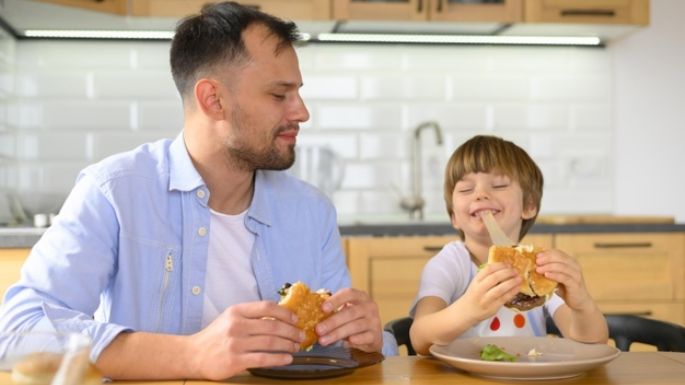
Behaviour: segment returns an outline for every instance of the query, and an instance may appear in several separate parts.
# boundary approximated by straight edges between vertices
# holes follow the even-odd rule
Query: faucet
[[[399,206],[410,213],[410,219],[415,219],[422,220],[424,217],[423,209],[425,204],[425,200],[422,196],[422,165],[421,142],[421,133],[426,129],[432,129],[435,131],[436,143],[440,146],[443,142],[441,128],[437,122],[433,121],[429,121],[420,124],[414,129],[413,134],[412,169],[412,195],[401,199]]]

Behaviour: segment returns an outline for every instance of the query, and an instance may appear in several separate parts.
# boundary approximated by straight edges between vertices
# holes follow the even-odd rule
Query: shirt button
[[[202,189],[200,189],[196,191],[196,194],[198,198],[202,199],[204,198],[206,194],[204,190]]]
[[[202,237],[204,237],[207,233],[207,229],[204,227],[200,227],[198,230],[198,235]]]
[[[199,295],[201,292],[201,288],[198,286],[194,286],[191,291],[192,291],[193,296],[194,295]]]

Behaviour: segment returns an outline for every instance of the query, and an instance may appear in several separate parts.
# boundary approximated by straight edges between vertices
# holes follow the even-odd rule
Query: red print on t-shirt
[[[493,331],[495,331],[499,329],[500,327],[500,321],[498,317],[494,317],[490,325],[490,329]]]
[[[514,317],[514,325],[518,328],[522,328],[524,327],[526,322],[525,317],[521,314],[516,314]]]

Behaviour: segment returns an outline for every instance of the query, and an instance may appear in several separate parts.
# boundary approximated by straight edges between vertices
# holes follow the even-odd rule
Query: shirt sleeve
[[[100,295],[106,288],[116,268],[118,233],[118,224],[113,206],[94,178],[82,173],[53,224],[35,245],[21,270],[20,280],[8,289],[3,310],[0,316],[0,330],[76,332],[87,334],[92,340],[91,360],[95,361],[104,348],[120,333],[128,329],[124,326],[95,321],[93,316],[100,303]]]
[[[452,242],[444,246],[442,250],[428,261],[423,270],[417,295],[410,309],[410,316],[414,316],[416,305],[420,299],[430,296],[441,298],[448,305],[461,296],[470,281],[470,260],[468,257],[464,258],[460,253],[459,242]]]
[[[545,304],[545,306],[549,314],[553,317],[555,313],[558,309],[560,306],[565,304],[565,302],[560,296],[555,293],[553,293]]]

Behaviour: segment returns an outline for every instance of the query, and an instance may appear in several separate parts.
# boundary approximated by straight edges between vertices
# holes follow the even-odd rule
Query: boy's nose
[[[489,200],[489,195],[486,191],[482,190],[478,190],[477,192],[476,199],[480,201],[481,200]]]

